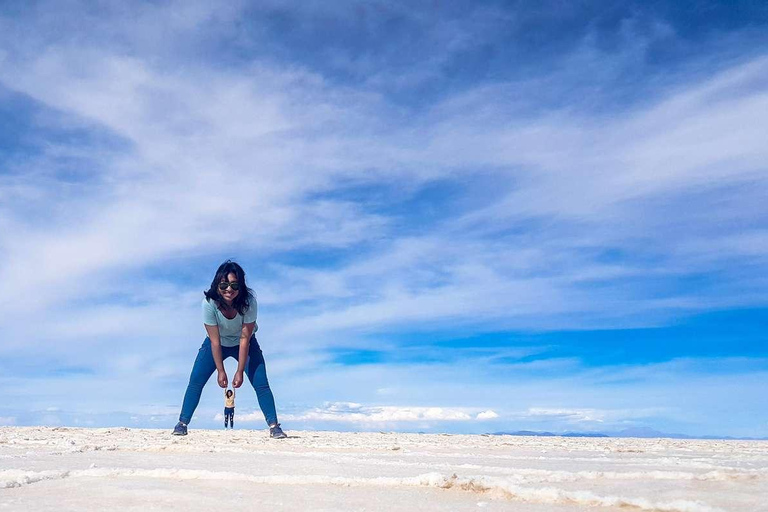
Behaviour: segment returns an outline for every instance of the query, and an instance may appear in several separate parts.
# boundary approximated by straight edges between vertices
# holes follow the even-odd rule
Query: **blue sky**
[[[768,6],[758,2],[304,2],[130,2],[3,2],[0,13],[0,288],[5,299],[0,325],[0,424],[173,427],[196,351],[204,336],[199,301],[218,264],[230,257],[242,263],[259,300],[259,336],[284,427],[481,433],[502,430],[607,431],[639,426],[692,434],[768,436],[768,144]],[[222,402],[216,383],[207,385],[193,425],[217,428]],[[263,422],[252,391],[238,394],[238,424],[261,429]]]

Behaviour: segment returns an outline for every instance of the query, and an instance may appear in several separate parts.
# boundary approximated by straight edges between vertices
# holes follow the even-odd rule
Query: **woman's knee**
[[[256,391],[257,395],[259,395],[267,393],[271,393],[271,390],[268,382],[264,382],[266,383],[261,383],[253,386],[255,391]]]
[[[207,378],[201,375],[195,375],[193,374],[190,378],[188,385],[188,390],[190,390],[201,393],[203,389],[207,383],[210,377],[210,374]]]

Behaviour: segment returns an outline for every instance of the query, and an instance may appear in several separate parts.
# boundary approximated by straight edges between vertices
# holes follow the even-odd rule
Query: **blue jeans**
[[[192,416],[199,403],[203,388],[216,369],[210,339],[206,338],[200,348],[191,373],[189,383],[185,395],[179,420],[188,425]],[[277,421],[276,409],[273,396],[267,379],[265,362],[259,345],[255,337],[252,337],[249,344],[248,359],[246,363],[245,372],[256,392],[259,404],[268,425],[275,425]],[[239,361],[239,346],[222,348],[222,359],[225,360],[229,357],[233,357]]]

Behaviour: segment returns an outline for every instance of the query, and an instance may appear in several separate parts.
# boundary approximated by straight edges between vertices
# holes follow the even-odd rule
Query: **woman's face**
[[[229,273],[226,278],[221,280],[219,286],[218,291],[221,296],[226,303],[231,305],[232,301],[238,296],[240,290],[234,290],[231,286],[227,286],[224,290],[221,283],[230,283],[228,284],[236,283],[236,286],[239,286],[236,275],[233,273]]]

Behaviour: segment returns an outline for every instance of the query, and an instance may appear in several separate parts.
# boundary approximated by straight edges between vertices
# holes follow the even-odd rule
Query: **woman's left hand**
[[[233,379],[232,384],[234,388],[238,388],[242,385],[243,381],[243,372],[241,371],[237,371],[234,376]]]

